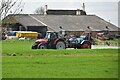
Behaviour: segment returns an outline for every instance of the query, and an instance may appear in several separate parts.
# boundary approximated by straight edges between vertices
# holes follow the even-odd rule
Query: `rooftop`
[[[44,15],[28,14],[20,14],[16,15],[11,15],[17,22],[25,26],[47,26],[47,27],[52,29],[56,31],[60,31],[61,29],[58,27],[62,26],[64,30],[71,31],[85,31],[87,28],[87,26],[90,26],[91,30],[94,31],[100,31],[106,29],[106,26],[108,26],[108,29],[111,31],[118,31],[118,27],[114,25],[113,24],[108,22],[101,18],[95,15],[79,15],[81,16],[73,15]]]

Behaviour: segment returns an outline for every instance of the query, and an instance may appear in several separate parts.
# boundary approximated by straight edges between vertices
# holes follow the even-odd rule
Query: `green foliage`
[[[32,51],[31,46],[34,42],[35,41],[19,41],[10,40],[6,41],[3,41],[2,43],[3,63],[2,77],[5,78],[117,78],[118,76],[118,50],[116,49],[80,49],[54,50],[53,49],[47,50],[33,50]]]

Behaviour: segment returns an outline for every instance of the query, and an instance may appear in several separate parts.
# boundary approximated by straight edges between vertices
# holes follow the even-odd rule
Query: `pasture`
[[[116,49],[79,49],[61,50],[55,50],[51,49],[41,50],[33,50],[32,51],[31,46],[34,42],[33,40],[27,41],[8,40],[6,40],[2,42],[2,77],[5,78],[118,78],[118,50]]]

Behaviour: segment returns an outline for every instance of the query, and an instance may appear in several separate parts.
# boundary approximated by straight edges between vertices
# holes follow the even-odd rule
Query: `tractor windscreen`
[[[52,33],[46,33],[46,34],[45,38],[48,39],[50,39],[50,34]]]

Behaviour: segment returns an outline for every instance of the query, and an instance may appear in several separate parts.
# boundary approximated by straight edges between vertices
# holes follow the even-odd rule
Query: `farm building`
[[[14,31],[36,31],[41,33],[45,33],[47,31],[55,31],[57,32],[63,30],[67,31],[70,34],[81,34],[85,31],[87,30],[91,30],[94,36],[95,35],[102,30],[104,30],[108,29],[111,33],[117,35],[118,33],[118,29],[120,29],[116,26],[95,15],[87,15],[85,11],[83,10],[85,9],[81,10],[80,9],[74,10],[57,10],[47,9],[47,5],[45,10],[44,15],[34,14],[20,14],[8,15],[3,21],[3,26],[9,28],[10,28]]]

